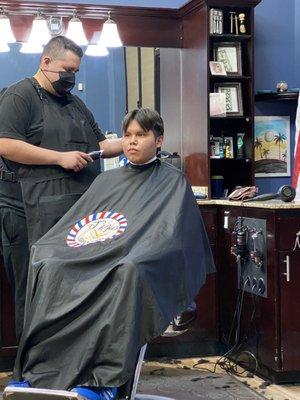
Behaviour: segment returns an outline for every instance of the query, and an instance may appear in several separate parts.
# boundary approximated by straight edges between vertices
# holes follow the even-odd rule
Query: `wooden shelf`
[[[183,143],[183,156],[185,160],[185,171],[188,178],[195,185],[207,185],[209,196],[211,191],[211,176],[215,174],[223,175],[229,189],[233,189],[236,186],[252,186],[254,182],[253,146],[254,138],[254,70],[253,66],[254,46],[254,8],[261,0],[206,0],[201,2],[203,6],[194,21],[190,20],[186,27],[183,44],[185,55],[182,61],[184,66],[182,80],[190,83],[191,72],[195,73],[195,80],[187,85],[182,92],[182,100],[188,102],[198,100],[199,104],[196,109],[184,107],[185,120],[193,122],[193,130],[190,123],[188,137],[184,134]],[[234,138],[234,143],[239,132],[244,133],[245,157],[251,161],[232,159],[210,159],[210,136],[218,137],[222,134]],[[218,85],[231,86],[236,81],[240,89],[236,93],[231,90],[225,93],[229,96],[236,96],[239,103],[239,109],[243,109],[243,115],[239,115],[228,113],[224,116],[210,116],[210,93],[216,92]],[[209,65],[210,61],[223,61],[229,71],[230,69],[226,62],[226,57],[232,62],[230,54],[226,51],[226,47],[232,48],[236,47],[237,64],[242,64],[234,67],[234,71],[240,71],[242,74],[211,75]],[[245,20],[246,34],[231,34],[232,24],[230,16],[231,12],[245,13]],[[223,12],[222,34],[208,33],[214,29],[210,10],[215,7]],[[200,26],[206,27],[194,42],[190,42],[196,28]],[[224,55],[216,51],[222,42],[225,43]],[[229,103],[231,99],[227,98],[228,111],[230,110]],[[236,156],[236,147],[232,153]],[[189,66],[186,61],[190,61]],[[193,52],[188,51],[192,48]],[[197,154],[201,154],[201,158]]]
[[[221,162],[219,161],[234,162],[243,162],[248,163],[252,161],[248,158],[228,158],[222,157],[224,158],[218,158],[210,157],[211,162],[212,161],[216,161]]]
[[[255,101],[296,101],[298,98],[299,94],[298,90],[297,92],[287,92],[279,93],[275,92],[265,93],[259,93],[255,94]]]
[[[227,120],[225,119],[240,120],[244,119],[248,121],[252,118],[249,116],[233,116],[227,115],[223,117],[214,116],[210,116],[210,119],[213,120]]]
[[[211,75],[211,79],[218,80],[218,81],[222,80],[226,81],[237,80],[250,80],[251,78],[251,76],[245,75]]]
[[[210,34],[210,38],[214,38],[212,39],[217,40],[219,39],[221,41],[227,40],[232,41],[243,40],[247,40],[252,38],[252,35],[248,35],[246,34],[242,35],[228,34]]]

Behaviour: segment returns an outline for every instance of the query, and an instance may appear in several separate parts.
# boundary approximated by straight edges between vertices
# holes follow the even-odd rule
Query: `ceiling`
[[[130,6],[143,7],[166,8],[170,8],[177,9],[190,1],[191,0],[66,0],[68,1],[60,0],[36,0],[36,2],[45,3],[45,2],[52,3],[84,4],[116,6]]]

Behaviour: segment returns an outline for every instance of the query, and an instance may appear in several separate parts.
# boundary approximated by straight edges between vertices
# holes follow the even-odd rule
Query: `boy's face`
[[[152,130],[145,132],[136,120],[134,120],[129,123],[126,132],[123,133],[123,151],[125,155],[129,161],[135,164],[141,164],[145,163],[155,157],[157,148],[161,147],[163,141],[163,137],[162,135],[156,138]]]

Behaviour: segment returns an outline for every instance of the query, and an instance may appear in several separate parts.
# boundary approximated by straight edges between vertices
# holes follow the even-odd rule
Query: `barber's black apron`
[[[53,165],[24,165],[20,168],[19,173],[28,230],[29,244],[31,245],[44,235],[71,207],[87,189],[100,171],[100,160],[88,164],[84,169],[78,172],[68,171],[58,166]],[[62,152],[69,151],[81,151],[86,153],[99,149],[98,139],[80,105],[74,96],[69,95],[70,101],[61,106],[45,93],[34,79],[30,79],[42,102],[43,108],[43,132],[39,147]]]

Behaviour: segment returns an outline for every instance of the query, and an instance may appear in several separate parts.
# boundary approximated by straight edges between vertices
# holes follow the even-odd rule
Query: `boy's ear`
[[[163,142],[163,135],[161,135],[157,137],[156,140],[156,146],[157,148],[162,146]]]

